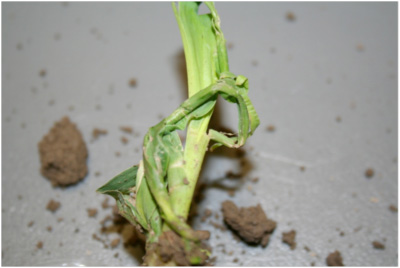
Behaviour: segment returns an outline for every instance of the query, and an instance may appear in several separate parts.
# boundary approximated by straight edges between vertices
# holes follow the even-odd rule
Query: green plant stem
[[[198,15],[198,9],[199,3],[191,2],[179,2],[178,7],[173,3],[173,7],[180,30],[184,48],[187,69],[189,98],[202,89],[216,82],[221,72],[229,71],[225,43],[225,39],[219,29],[219,18],[214,7],[214,3],[206,3],[213,14]],[[185,178],[172,178],[170,182],[170,193],[172,206],[176,214],[185,219],[187,218],[196,185],[210,138],[207,134],[208,125],[215,105],[215,99],[204,104],[209,109],[209,113],[200,119],[195,119],[190,122],[187,130],[186,143],[184,151],[185,171]]]

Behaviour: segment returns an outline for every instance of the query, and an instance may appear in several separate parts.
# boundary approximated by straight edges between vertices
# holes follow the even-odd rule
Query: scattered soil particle
[[[112,248],[116,248],[120,243],[121,239],[120,238],[116,238],[112,240],[110,244],[111,249]]]
[[[299,167],[300,171],[304,172],[306,168],[304,167],[306,166],[301,166]]]
[[[201,219],[201,222],[205,222],[207,218],[211,217],[212,215],[212,211],[209,209],[205,209],[204,213]]]
[[[118,258],[119,257],[119,253],[118,252],[113,255],[115,257],[113,258]]]
[[[52,232],[52,226],[47,226],[46,229],[48,232]]]
[[[183,184],[188,185],[189,183],[188,179],[185,177],[183,180]]]
[[[46,207],[46,209],[54,213],[55,212],[60,208],[61,204],[61,203],[52,199],[48,202],[48,203]]]
[[[237,232],[241,239],[250,244],[260,244],[264,247],[268,244],[271,233],[273,232],[276,226],[276,222],[272,220],[268,219],[266,215],[259,204],[256,206],[244,208],[239,208],[231,201],[227,200],[222,203],[222,209],[224,220],[231,228]]]
[[[256,183],[260,180],[258,179],[260,178],[256,177],[251,180],[253,183]]]
[[[373,241],[372,244],[375,249],[381,249],[381,250],[385,249],[385,245],[382,243],[378,241]]]
[[[44,242],[40,241],[36,244],[36,248],[38,249],[42,249],[43,247],[43,243]]]
[[[97,140],[101,135],[107,135],[108,133],[108,131],[104,129],[94,128],[92,131],[92,136],[93,140]]]
[[[128,134],[132,134],[133,132],[133,128],[128,126],[120,126],[120,130],[123,132],[124,132]]]
[[[227,45],[227,49],[230,50],[234,48],[234,43],[230,42],[228,42]]]
[[[111,207],[108,202],[109,202],[109,198],[107,196],[103,201],[101,205],[103,209],[107,209],[107,208]]]
[[[397,213],[398,211],[398,207],[397,206],[392,204],[392,205],[389,206],[389,210],[394,213]]]
[[[129,141],[129,139],[123,136],[122,138],[121,136],[121,140],[122,144],[126,145]]]
[[[214,228],[218,229],[224,232],[225,230],[226,232],[227,228],[225,226],[211,220],[210,219],[209,224],[212,224],[210,225],[214,226]]]
[[[225,175],[227,179],[228,178],[234,179],[241,178],[243,177],[243,174],[241,173],[234,173],[234,172],[230,170],[228,171],[227,171]]]
[[[291,250],[294,250],[296,247],[296,243],[295,239],[296,235],[296,231],[294,230],[292,230],[288,232],[283,232],[282,235],[282,242],[287,244],[289,245]]]
[[[137,79],[135,78],[131,78],[128,83],[129,83],[129,86],[133,88],[135,88],[137,85]]]
[[[296,17],[294,13],[289,11],[289,12],[286,13],[286,18],[287,20],[292,22],[296,20]]]
[[[57,222],[62,222],[63,220],[62,216],[61,218],[60,216],[57,220]]]
[[[340,252],[336,250],[335,252],[329,254],[326,259],[326,264],[329,266],[344,266],[343,264],[343,260]]]
[[[267,131],[270,132],[275,132],[276,129],[274,125],[268,125],[266,128]]]
[[[99,177],[101,174],[101,172],[97,171],[93,174],[97,177]]]
[[[336,118],[336,122],[340,123],[342,120],[341,116],[337,116]]]
[[[43,69],[39,71],[39,76],[41,77],[45,77],[47,73],[45,69]]]
[[[32,227],[34,225],[34,221],[30,221],[27,226],[30,227]]]
[[[374,169],[370,168],[368,168],[367,170],[366,168],[365,175],[367,178],[372,178],[374,175]]]
[[[356,47],[356,50],[360,52],[364,51],[365,49],[364,45],[360,43],[360,45],[359,43]]]
[[[116,151],[115,154],[116,157],[120,157],[121,155],[122,154],[118,151]]]
[[[81,134],[75,124],[71,123],[70,119],[65,115],[60,121],[56,122],[49,132],[49,133],[45,135],[39,143],[39,150],[41,161],[41,173],[50,180],[53,186],[67,186],[76,183],[84,178],[88,171],[86,163],[86,160],[88,156],[88,151]]]
[[[96,216],[98,212],[99,211],[95,208],[87,208],[88,217],[96,217]]]

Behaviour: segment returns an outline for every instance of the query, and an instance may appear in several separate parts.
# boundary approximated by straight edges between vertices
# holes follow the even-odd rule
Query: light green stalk
[[[201,3],[187,2],[179,2],[177,10],[175,3],[172,4],[180,30],[184,48],[187,70],[189,98],[202,89],[214,83],[219,79],[220,73],[229,71],[225,42],[225,40],[219,26],[219,18],[213,3],[206,2],[212,14],[198,15],[198,8]],[[176,214],[186,219],[188,215],[195,188],[210,138],[207,134],[208,125],[215,105],[215,99],[203,105],[209,110],[208,114],[201,118],[190,122],[187,130],[186,143],[184,151],[185,171],[186,179],[184,184],[182,179],[176,179],[171,181],[171,203]]]

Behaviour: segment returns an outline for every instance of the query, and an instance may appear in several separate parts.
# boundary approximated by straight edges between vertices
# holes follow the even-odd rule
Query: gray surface
[[[234,198],[230,198],[227,192],[214,187],[208,188],[199,210],[201,215],[205,208],[219,211],[222,200],[231,199],[242,206],[260,203],[270,217],[279,223],[267,249],[249,247],[233,239],[230,233],[217,230],[209,224],[196,221],[196,227],[213,231],[210,242],[218,259],[216,265],[274,266],[325,265],[325,257],[336,249],[341,251],[345,265],[391,266],[397,264],[398,215],[389,211],[389,204],[397,204],[397,3],[217,3],[225,36],[233,46],[229,51],[231,71],[250,77],[250,95],[261,118],[260,128],[249,141],[247,155],[252,167],[246,178],[260,177],[258,184],[245,181],[239,188]],[[139,161],[141,140],[148,127],[158,122],[160,115],[169,115],[185,97],[185,87],[178,67],[182,41],[169,3],[3,3],[2,86],[2,265],[137,265],[139,261],[120,245],[114,250],[107,249],[90,237],[100,229],[99,221],[110,212],[100,210],[97,219],[87,218],[86,207],[99,207],[104,197],[96,194],[95,189],[121,170]],[[38,141],[62,115],[68,115],[79,127],[88,143],[90,172],[83,182],[69,189],[54,189],[39,173]],[[210,182],[223,178],[226,172],[237,167],[238,161],[228,158],[213,156],[208,158],[202,181]],[[280,241],[283,231],[297,230],[297,249],[292,251]],[[235,108],[224,103],[221,107],[225,126],[235,127]],[[129,145],[121,145],[121,125],[131,125],[140,137],[130,137]],[[53,215],[45,207],[50,198],[62,201],[62,208]],[[110,133],[91,143],[91,132],[94,127],[105,128]],[[374,250],[371,243],[374,239],[385,243],[385,250]],[[366,180],[363,172],[369,167],[375,168],[375,177]],[[216,245],[227,241],[226,252],[234,251],[234,255],[224,254]],[[133,77],[138,78],[138,87],[134,90],[128,86],[128,80]],[[297,19],[292,22],[286,20],[285,13],[292,10]],[[273,133],[265,131],[268,124],[274,124],[277,130]],[[38,250],[34,247],[40,239],[45,243],[43,249]],[[48,71],[45,77],[38,76],[41,69]],[[54,228],[52,232],[45,231],[48,224]],[[240,256],[240,263],[233,263],[233,258]],[[63,217],[64,221],[57,224],[57,217]],[[28,229],[27,224],[33,220],[35,224]],[[306,167],[305,173],[299,170],[300,165]],[[118,259],[112,256],[119,251]],[[102,176],[93,175],[98,170]]]

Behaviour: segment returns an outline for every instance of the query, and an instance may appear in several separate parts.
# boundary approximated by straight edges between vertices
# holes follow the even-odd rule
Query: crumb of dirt
[[[61,204],[61,203],[52,199],[48,202],[48,203],[46,207],[46,209],[54,213],[55,212],[60,208]]]
[[[118,258],[119,257],[119,253],[118,252],[113,255],[115,257],[113,258]]]
[[[398,211],[398,207],[397,206],[392,204],[392,205],[389,206],[389,210],[394,213],[397,213]]]
[[[101,204],[101,205],[103,209],[107,209],[107,208],[111,207],[108,202],[109,202],[109,198],[107,197],[105,197],[105,198]]]
[[[256,183],[260,180],[258,179],[260,178],[256,177],[251,180],[253,183]]]
[[[357,51],[361,52],[364,51],[365,48],[363,44],[358,44],[356,47]]]
[[[377,249],[381,249],[381,250],[385,249],[385,245],[382,243],[378,241],[374,241],[372,242],[373,248]]]
[[[41,162],[41,173],[50,180],[53,186],[67,186],[76,183],[84,178],[88,171],[86,163],[86,160],[88,156],[88,150],[80,132],[67,116],[65,116],[60,121],[56,122],[49,132],[45,135],[39,143],[39,150]]]
[[[92,131],[92,136],[93,140],[97,140],[101,135],[107,135],[108,133],[108,131],[104,129],[94,128]]]
[[[116,157],[120,157],[121,153],[118,151],[116,151],[115,154]]]
[[[120,238],[116,238],[112,240],[110,244],[111,249],[112,248],[116,248],[120,243],[121,239]]]
[[[379,201],[380,200],[376,197],[371,197],[370,200],[370,202],[374,203],[378,203]]]
[[[126,145],[129,141],[129,139],[123,136],[122,135],[121,140],[122,144]]]
[[[123,133],[124,132],[128,134],[132,134],[133,132],[133,128],[128,126],[120,126],[119,130],[120,129]]]
[[[39,76],[41,77],[45,77],[47,73],[45,69],[43,69],[39,71]]]
[[[292,230],[288,232],[283,232],[282,235],[282,242],[285,243],[290,246],[290,249],[293,250],[296,248],[296,240],[295,242],[296,235],[296,231],[294,230]]]
[[[276,129],[274,125],[268,125],[266,129],[268,132],[274,132]]]
[[[228,200],[222,203],[222,209],[224,220],[232,229],[236,231],[241,238],[246,242],[250,244],[260,244],[264,247],[268,244],[270,236],[274,230],[276,226],[276,222],[272,220],[268,219],[266,215],[259,204],[256,206],[244,208],[238,208],[233,202]]]
[[[336,122],[340,123],[342,120],[341,116],[337,116],[336,118]]]
[[[96,216],[98,212],[99,211],[95,208],[87,208],[88,217],[96,217]]]
[[[38,249],[42,249],[43,247],[43,243],[44,242],[40,241],[36,244],[36,248]]]
[[[234,189],[229,189],[228,192],[228,194],[230,197],[234,197],[236,192]]]
[[[289,21],[295,21],[296,19],[296,17],[294,13],[289,11],[289,12],[286,13],[286,19]]]
[[[257,60],[253,60],[252,63],[253,66],[258,66],[258,61]]]
[[[97,177],[99,177],[101,174],[101,172],[97,171],[93,174]]]
[[[343,260],[340,252],[336,250],[335,252],[329,254],[327,258],[326,259],[326,264],[329,266],[344,266],[343,264]]]
[[[224,232],[225,230],[226,232],[227,228],[225,226],[211,220],[209,222],[210,225],[214,226],[214,228],[218,229]]]
[[[229,49],[229,50],[234,48],[234,44],[232,42],[228,42],[227,45],[227,49]]]
[[[185,244],[181,237],[172,231],[166,231],[159,237],[158,242],[151,244],[147,247],[146,251],[146,255],[144,257],[144,265],[148,264],[149,260],[152,261],[152,266],[170,266],[173,264],[180,266],[191,266],[191,260],[196,259],[198,265],[203,265],[207,263],[208,257],[205,251],[210,251],[209,247],[203,243],[197,243],[191,242],[190,251],[185,250]],[[156,259],[152,258],[155,254],[161,257]]]
[[[30,227],[32,227],[34,225],[34,221],[30,221],[27,226]]]
[[[129,83],[129,86],[133,88],[135,88],[137,85],[137,79],[135,78],[131,78],[128,83]]]
[[[300,171],[304,172],[306,168],[304,167],[306,166],[301,166],[299,167]]]
[[[226,178],[231,178],[233,179],[240,178],[244,175],[241,173],[234,173],[234,172],[230,170],[226,172],[226,175],[225,173]]]
[[[62,216],[61,218],[60,216],[57,220],[57,222],[62,222],[63,220]]]
[[[370,168],[368,168],[367,170],[366,168],[365,175],[367,178],[372,178],[374,175],[374,169]]]
[[[201,219],[201,222],[205,222],[207,218],[208,218],[212,216],[212,211],[210,209],[206,209],[205,208],[204,213]]]

